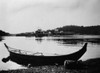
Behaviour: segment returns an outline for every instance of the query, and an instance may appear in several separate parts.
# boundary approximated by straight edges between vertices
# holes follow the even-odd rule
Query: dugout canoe
[[[80,59],[86,51],[87,49],[87,43],[85,43],[83,47],[79,50],[73,53],[64,55],[60,55],[46,56],[41,53],[38,53],[38,56],[37,53],[35,53],[31,54],[26,51],[21,50],[10,47],[7,45],[5,44],[7,43],[4,43],[5,47],[6,47],[10,54],[7,58],[3,58],[2,61],[6,63],[6,62],[10,61],[9,60],[21,65],[26,66],[34,66],[49,65],[55,65],[55,64],[59,65],[63,65],[65,60],[72,60],[76,61]]]

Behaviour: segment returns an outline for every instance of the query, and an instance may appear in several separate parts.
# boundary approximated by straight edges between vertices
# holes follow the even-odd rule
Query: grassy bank
[[[100,58],[95,58],[97,59],[90,59],[82,62],[88,67],[85,69],[65,69],[65,67],[63,66],[40,66],[26,69],[20,69],[14,70],[0,71],[0,73],[100,73]]]

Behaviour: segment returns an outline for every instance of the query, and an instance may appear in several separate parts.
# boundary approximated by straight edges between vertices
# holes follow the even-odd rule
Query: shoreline
[[[68,73],[66,72],[71,73],[100,73],[100,68],[99,70],[100,66],[100,58],[90,58],[92,59],[88,59],[84,61],[81,62],[83,63],[88,66],[87,67],[86,69],[77,69],[79,70],[75,69],[67,69],[66,67],[66,70],[64,66],[57,66],[53,65],[47,66],[39,66],[25,69],[21,69],[9,70],[1,70],[0,73],[28,73],[26,72],[33,73],[38,73],[36,72],[41,73],[59,73],[57,72],[62,73]]]

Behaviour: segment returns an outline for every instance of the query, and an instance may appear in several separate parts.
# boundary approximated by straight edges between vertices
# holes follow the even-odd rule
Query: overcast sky
[[[90,25],[100,25],[100,0],[0,0],[0,29],[7,31],[11,33],[13,33],[28,32],[33,31],[40,28],[45,29],[50,29],[67,25],[85,25],[83,26]]]

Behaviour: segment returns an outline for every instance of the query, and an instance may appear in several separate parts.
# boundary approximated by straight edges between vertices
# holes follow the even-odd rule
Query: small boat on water
[[[6,63],[6,62],[10,61],[9,60],[21,65],[26,66],[35,66],[50,65],[56,65],[54,64],[60,65],[64,65],[64,62],[67,60],[71,60],[75,61],[79,60],[86,51],[87,49],[87,43],[84,43],[86,44],[82,47],[83,48],[73,53],[64,55],[60,55],[46,56],[42,54],[44,53],[33,53],[33,54],[26,51],[21,50],[13,48],[10,47],[5,44],[7,43],[4,43],[5,47],[6,47],[10,54],[7,58],[3,58],[2,61]]]

